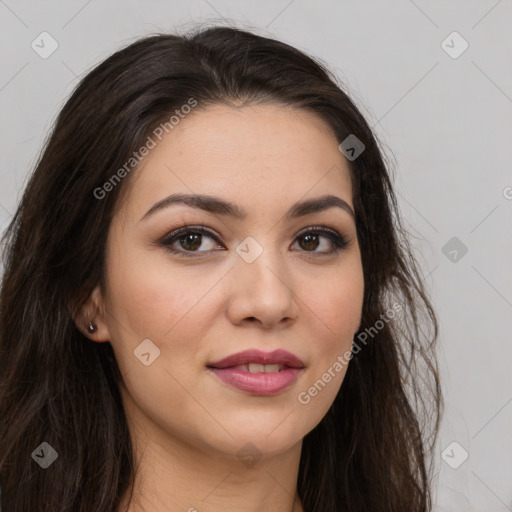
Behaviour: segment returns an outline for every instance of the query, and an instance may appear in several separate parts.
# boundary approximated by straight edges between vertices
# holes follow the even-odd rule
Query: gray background
[[[201,22],[208,24],[229,23],[280,39],[324,60],[346,84],[396,163],[395,183],[402,209],[441,322],[439,350],[447,406],[437,453],[436,511],[512,511],[512,379],[510,370],[512,313],[511,255],[512,251],[512,176],[510,172],[512,137],[512,38],[510,34],[511,0],[473,1],[307,1],[295,0],[249,2],[217,0],[171,1],[52,1],[0,0],[0,103],[3,122],[0,175],[0,227],[5,226],[16,207],[27,178],[59,109],[81,77],[108,55],[142,35],[160,31],[185,31]],[[45,30],[58,42],[58,49],[45,60],[30,46]],[[449,34],[456,30],[470,46],[460,55],[464,42]],[[470,455],[462,464],[464,449]]]

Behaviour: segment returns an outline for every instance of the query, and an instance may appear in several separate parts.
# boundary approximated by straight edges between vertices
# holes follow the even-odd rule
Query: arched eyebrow
[[[200,209],[207,212],[218,215],[223,215],[242,220],[249,214],[245,209],[236,204],[214,196],[202,194],[185,194],[177,193],[169,196],[155,203],[143,216],[140,220],[146,219],[156,212],[177,204],[183,204],[192,208]],[[355,219],[354,211],[346,201],[337,196],[331,195],[324,195],[324,196],[295,203],[287,212],[284,217],[284,221],[295,219],[309,214],[321,212],[333,207],[338,207],[351,215]]]

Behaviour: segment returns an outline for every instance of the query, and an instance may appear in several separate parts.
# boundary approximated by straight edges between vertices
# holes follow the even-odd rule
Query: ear
[[[103,299],[99,284],[93,290],[86,301],[73,316],[74,321],[76,326],[81,333],[89,339],[96,342],[104,342],[110,340],[110,335],[108,329]],[[91,332],[87,329],[92,321],[96,327],[95,332]]]

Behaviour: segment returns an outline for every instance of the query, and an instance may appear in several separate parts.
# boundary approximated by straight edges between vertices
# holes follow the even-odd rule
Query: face
[[[111,342],[124,380],[121,391],[129,419],[174,444],[232,457],[249,441],[264,455],[278,453],[296,444],[323,419],[339,390],[348,365],[339,361],[349,349],[360,323],[364,286],[360,252],[357,239],[348,166],[329,127],[313,114],[283,106],[269,104],[239,108],[216,106],[190,113],[153,149],[133,173],[111,223],[106,254],[106,285],[101,297],[100,335]],[[294,369],[276,356],[267,360],[271,365],[216,370],[210,367],[224,358],[247,350],[260,351],[265,355],[276,350],[286,351],[302,362]],[[167,199],[178,194],[211,196],[232,206],[217,202],[173,202]],[[295,205],[333,195],[330,202],[301,209]],[[244,358],[230,362],[243,365]]]

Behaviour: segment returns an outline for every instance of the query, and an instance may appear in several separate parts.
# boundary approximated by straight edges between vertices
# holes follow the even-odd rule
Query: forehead
[[[272,104],[262,104],[238,108],[222,105],[210,106],[204,109],[197,109],[183,118],[149,151],[131,177],[127,196],[133,199],[132,204],[158,200],[165,195],[177,191],[185,193],[209,193],[244,202],[262,205],[268,201],[291,201],[310,194],[331,193],[335,192],[351,204],[352,200],[351,180],[347,162],[338,148],[338,142],[330,126],[317,115],[311,112],[287,106]]]

